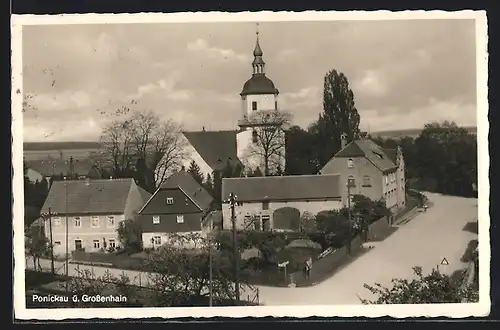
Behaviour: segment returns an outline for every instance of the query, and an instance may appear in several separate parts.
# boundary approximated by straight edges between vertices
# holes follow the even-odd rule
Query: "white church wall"
[[[254,171],[258,166],[263,174],[264,172],[264,160],[262,156],[254,152],[259,146],[253,143],[252,131],[251,127],[237,134],[237,155],[244,165],[246,170]],[[283,135],[277,138],[282,139],[283,143],[283,147],[279,155],[272,155],[269,160],[268,164],[271,172],[275,172],[279,166],[283,172],[285,168],[285,154],[284,135],[283,131]]]
[[[245,100],[243,102],[243,115],[251,115],[253,111],[252,104],[253,102],[257,102],[257,111],[266,110],[275,110],[275,102],[278,99],[272,94],[264,94],[262,95],[247,95]],[[279,108],[279,103],[278,106]]]
[[[186,170],[188,169],[190,164],[193,159],[200,168],[201,173],[203,174],[205,179],[208,173],[212,176],[213,171],[211,168],[204,160],[189,142],[189,141],[183,134],[181,138],[185,141],[180,142],[185,145],[185,154],[184,158],[181,162],[181,166],[184,166]],[[155,173],[155,177],[157,186],[161,184],[161,178],[165,179],[181,169],[181,167],[169,168],[163,176],[164,171],[163,167],[159,166]]]
[[[208,173],[211,177],[212,175],[213,170],[205,161],[195,149],[191,144],[187,143],[186,150],[186,156],[182,163],[186,170],[188,170],[191,162],[194,160],[199,167],[200,169],[201,174],[202,172],[204,178],[206,179]]]

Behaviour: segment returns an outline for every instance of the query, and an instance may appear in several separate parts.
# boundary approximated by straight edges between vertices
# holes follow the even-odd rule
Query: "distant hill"
[[[371,132],[370,135],[374,137],[392,138],[411,137],[418,137],[423,129],[421,128],[419,129],[394,130],[386,131]],[[477,132],[477,127],[463,127],[470,133],[476,134]]]

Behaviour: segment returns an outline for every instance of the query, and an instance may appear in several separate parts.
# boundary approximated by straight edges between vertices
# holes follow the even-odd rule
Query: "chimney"
[[[346,133],[342,133],[340,137],[341,141],[341,150],[345,148],[347,145],[347,135]]]

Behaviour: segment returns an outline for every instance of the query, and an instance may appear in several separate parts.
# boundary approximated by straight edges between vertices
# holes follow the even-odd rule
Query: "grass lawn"
[[[301,270],[303,267],[306,260],[310,257],[314,258],[322,251],[319,249],[300,247],[290,247],[282,250],[278,253],[276,259],[279,262],[269,262],[256,258],[251,258],[245,262],[249,269],[243,276],[248,283],[252,285],[285,286],[288,284],[288,275]],[[288,261],[285,278],[285,268],[276,266],[278,263],[282,263]]]
[[[88,264],[101,265],[114,268],[120,269],[142,271],[146,271],[145,262],[148,256],[148,254],[144,252],[133,254],[129,254],[125,252],[119,253],[89,253],[83,252],[85,253],[77,253],[73,254],[72,259],[73,263]]]

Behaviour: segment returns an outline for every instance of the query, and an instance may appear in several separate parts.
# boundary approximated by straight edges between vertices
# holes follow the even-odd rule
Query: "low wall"
[[[351,256],[349,254],[346,246],[338,249],[332,253],[320,259],[313,260],[313,265],[310,276],[310,279],[306,280],[304,270],[298,271],[291,274],[293,278],[293,282],[297,285],[311,284],[317,282],[319,282],[325,279],[325,277],[329,276],[338,268],[344,264],[347,259],[358,253],[362,248],[362,238],[358,235],[351,243]]]

